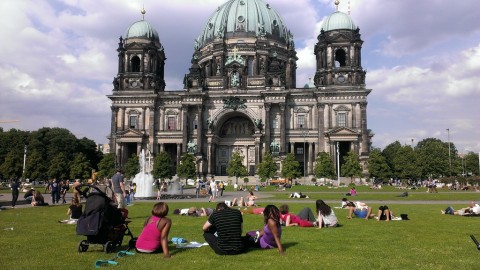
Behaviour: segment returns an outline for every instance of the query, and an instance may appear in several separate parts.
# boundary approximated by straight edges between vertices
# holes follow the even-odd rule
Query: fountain
[[[133,183],[136,183],[137,189],[136,188],[135,198],[142,198],[146,199],[155,198],[156,195],[153,189],[154,183],[154,179],[151,173],[152,169],[151,158],[151,154],[148,150],[148,156],[146,159],[145,151],[142,149],[139,157],[140,173],[136,174],[133,180]],[[147,163],[147,158],[149,159]]]

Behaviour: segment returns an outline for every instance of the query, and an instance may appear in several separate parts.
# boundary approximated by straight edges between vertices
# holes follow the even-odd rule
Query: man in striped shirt
[[[248,248],[248,238],[244,236],[242,238],[242,230],[243,218],[241,213],[239,210],[230,208],[223,202],[217,204],[216,210],[211,214],[205,224],[203,225],[204,237],[207,242],[217,255],[233,255],[245,252]]]

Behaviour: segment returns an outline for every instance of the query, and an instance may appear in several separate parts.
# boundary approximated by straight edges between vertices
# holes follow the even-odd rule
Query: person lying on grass
[[[156,253],[163,252],[165,258],[171,258],[168,248],[168,236],[171,226],[171,220],[167,217],[169,209],[167,204],[163,202],[157,202],[153,207],[152,212],[152,216],[148,217],[145,222],[143,229],[136,242],[136,248],[137,252],[142,253]]]
[[[289,213],[289,206],[285,204],[280,206],[279,211],[280,209],[280,218],[282,222],[282,224],[288,227],[291,226],[308,227],[312,227],[314,226],[315,218],[313,213],[310,208],[307,207],[302,209],[299,213],[298,216],[293,214]]]
[[[467,207],[459,209],[460,210],[454,210],[453,207],[449,206],[446,210],[441,210],[442,215],[443,214],[460,215],[464,216],[473,215],[480,215],[480,206],[474,201],[472,201]]]
[[[355,203],[355,207],[349,207],[349,213],[347,217],[349,219],[351,219],[353,215],[354,215],[359,218],[363,218],[367,220],[370,218],[373,218],[374,216],[375,215],[371,214],[372,209],[363,202],[358,201],[356,202]]]
[[[251,241],[253,247],[265,249],[277,248],[280,254],[283,255],[284,251],[281,242],[281,236],[282,232],[280,222],[280,214],[279,210],[276,206],[272,205],[267,205],[263,211],[264,219],[264,226],[262,230],[256,231],[251,231],[247,233],[247,235]]]

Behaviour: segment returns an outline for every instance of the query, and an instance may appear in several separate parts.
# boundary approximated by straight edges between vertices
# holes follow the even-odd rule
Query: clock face
[[[341,75],[337,77],[337,82],[340,83],[344,83],[346,79],[345,78],[343,75]]]

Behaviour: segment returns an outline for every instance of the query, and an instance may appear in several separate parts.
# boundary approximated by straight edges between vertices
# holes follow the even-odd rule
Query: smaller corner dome
[[[336,11],[326,18],[322,24],[321,30],[322,28],[324,31],[339,30],[356,30],[356,27],[357,28],[353,22],[353,21],[350,16],[342,12],[338,11]]]
[[[125,35],[125,39],[136,38],[142,38],[150,40],[154,40],[159,42],[159,36],[157,32],[151,25],[151,24],[144,20],[140,20],[132,24],[127,30]]]

